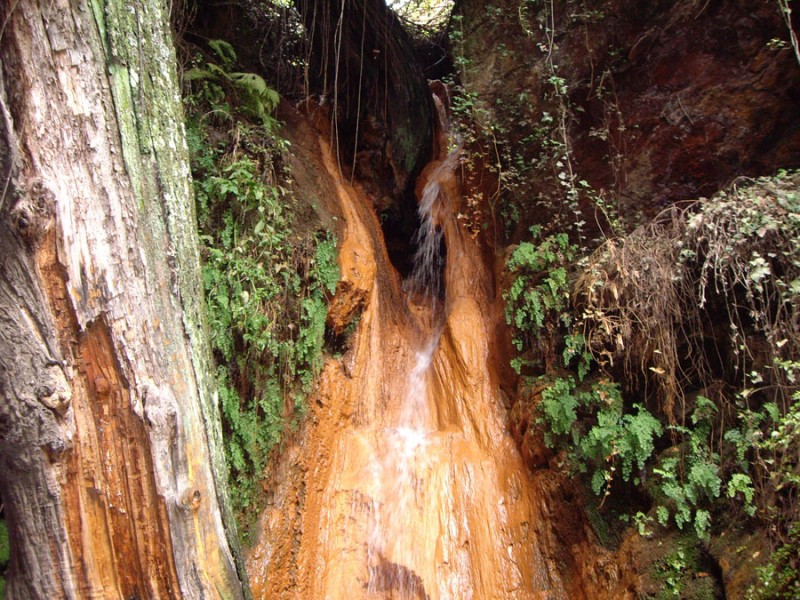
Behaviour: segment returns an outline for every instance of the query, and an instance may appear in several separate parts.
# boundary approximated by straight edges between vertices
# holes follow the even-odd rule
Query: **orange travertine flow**
[[[537,530],[537,510],[529,475],[505,426],[489,338],[495,293],[477,243],[461,226],[457,217],[462,200],[456,171],[458,149],[447,156],[447,144],[440,141],[441,154],[422,173],[417,191],[422,205],[427,192],[434,223],[443,232],[447,249],[442,301],[436,302],[417,291],[405,292],[387,257],[380,226],[366,197],[342,179],[327,141],[319,140],[324,165],[335,186],[346,228],[340,247],[341,279],[330,315],[352,315],[355,304],[362,311],[352,345],[340,360],[328,360],[315,395],[309,400],[310,414],[300,442],[289,449],[278,478],[285,483],[262,519],[263,535],[247,558],[254,598],[360,599],[519,599],[576,597],[559,579],[557,566],[545,560]]]

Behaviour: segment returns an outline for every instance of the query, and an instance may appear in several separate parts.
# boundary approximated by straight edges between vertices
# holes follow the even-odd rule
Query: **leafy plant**
[[[698,538],[707,539],[710,531],[711,517],[710,506],[722,495],[723,479],[720,469],[720,455],[711,450],[711,425],[716,409],[714,403],[701,396],[691,417],[691,427],[672,425],[665,429],[660,421],[642,406],[635,404],[626,410],[618,385],[602,379],[587,389],[578,389],[572,377],[556,379],[542,391],[538,410],[546,444],[552,448],[562,447],[566,449],[570,463],[576,471],[588,474],[593,492],[604,497],[611,495],[616,477],[637,486],[643,485],[645,472],[651,469],[654,476],[647,484],[656,501],[656,517],[661,526],[667,526],[672,518],[679,529],[691,524]],[[741,495],[747,514],[754,515],[753,499],[755,491],[750,478],[745,472],[735,471],[730,477],[725,487],[729,499]],[[657,459],[655,450],[665,431],[680,435],[685,441]]]
[[[304,412],[304,399],[321,367],[328,297],[335,289],[339,277],[335,237],[324,231],[308,227],[297,215],[298,201],[282,183],[288,176],[281,157],[289,143],[277,136],[276,124],[268,114],[277,103],[277,95],[265,88],[259,75],[233,72],[236,55],[231,45],[217,39],[209,44],[220,64],[209,62],[186,73],[187,138],[189,142],[203,261],[203,276],[210,337],[217,364],[224,438],[235,507],[241,520],[258,513],[250,508],[260,500],[260,476],[271,450],[280,442],[288,427]]]
[[[644,470],[654,451],[654,442],[663,431],[659,421],[640,405],[634,405],[632,411],[626,413],[619,387],[606,380],[596,383],[587,391],[576,391],[573,378],[558,378],[542,392],[542,399],[539,405],[540,418],[539,422],[545,425],[545,443],[552,448],[562,443],[567,446],[571,463],[579,472],[590,472],[591,485],[595,494],[609,495],[615,476],[621,475],[622,480],[639,483],[638,473]],[[578,418],[579,409],[591,424],[583,431]]]
[[[630,515],[622,515],[621,518],[625,523],[632,521],[639,535],[646,538],[652,537],[654,533],[649,527],[653,521],[652,517],[638,510],[631,518]]]
[[[792,600],[800,597],[800,519],[790,527],[788,538],[771,555],[767,564],[759,569],[759,583],[753,586],[749,591],[749,598],[760,600]]]
[[[546,427],[544,432],[545,442],[551,448],[556,447],[560,437],[565,436],[572,433],[577,421],[577,409],[588,401],[585,393],[579,395],[575,393],[575,384],[573,378],[557,378],[552,384],[543,390],[541,402],[538,407],[541,417],[539,422],[544,423]]]
[[[271,114],[281,100],[278,93],[267,85],[262,77],[254,73],[232,71],[238,59],[233,46],[224,40],[211,40],[208,45],[216,55],[219,62],[208,61],[202,66],[199,58],[195,60],[196,65],[184,72],[183,76],[184,82],[199,84],[202,97],[210,102],[214,110],[229,114],[229,106],[221,101],[226,95],[225,88],[235,95],[235,106],[247,116],[258,119],[269,133],[276,128],[277,123]]]
[[[567,267],[575,259],[576,248],[570,244],[568,236],[563,233],[548,236],[540,240],[542,231],[540,227],[532,227],[531,232],[534,242],[521,242],[511,255],[506,267],[514,277],[510,286],[503,296],[506,303],[505,315],[507,323],[513,326],[515,334],[513,344],[520,353],[530,349],[534,340],[542,339],[544,328],[555,329],[560,323],[567,327],[571,321],[571,315],[567,309],[570,293]],[[518,360],[511,364],[519,374],[522,363]]]
[[[755,514],[756,508],[753,503],[755,491],[751,477],[745,473],[734,473],[728,483],[726,489],[728,498],[735,498],[740,494],[744,500],[745,510],[750,517]]]
[[[785,414],[780,414],[776,405],[766,405],[756,420],[761,423],[767,424],[764,435],[754,435],[754,441],[750,456],[753,462],[755,495],[761,512],[769,521],[772,527],[773,536],[778,544],[783,546],[797,540],[797,532],[791,532],[798,527],[800,508],[800,391],[793,393],[791,406]]]
[[[575,367],[578,377],[581,382],[590,371],[593,360],[592,354],[586,344],[586,341],[583,335],[579,333],[565,335],[564,339],[565,343],[565,347],[562,354],[564,366],[569,367],[574,361],[578,361]]]
[[[621,402],[611,395],[617,390],[606,386],[605,392],[602,388],[596,392],[599,400],[603,403],[597,413],[597,423],[580,442],[581,455],[597,466],[592,478],[592,487],[597,495],[604,490],[607,495],[615,474],[620,467],[623,481],[639,482],[638,473],[643,471],[654,450],[654,440],[662,431],[662,425],[642,405],[633,405],[634,413],[623,413]]]
[[[720,496],[721,482],[716,465],[712,462],[691,457],[688,471],[682,476],[679,457],[669,457],[662,460],[659,467],[652,470],[659,478],[659,492],[664,496],[656,512],[660,524],[666,527],[670,515],[674,517],[675,523],[680,530],[687,524],[693,523],[698,537],[702,539],[707,537],[711,518],[708,510],[700,507],[704,500],[714,500]]]
[[[687,559],[686,552],[681,546],[665,558],[655,567],[662,580],[665,588],[663,596],[671,595],[676,597],[680,597],[683,586],[683,580],[689,565]]]

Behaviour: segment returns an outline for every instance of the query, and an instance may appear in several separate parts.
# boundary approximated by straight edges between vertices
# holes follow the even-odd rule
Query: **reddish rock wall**
[[[498,0],[490,6],[478,0],[461,0],[455,10],[464,17],[453,24],[465,41],[455,45],[467,60],[465,83],[483,101],[496,125],[507,130],[514,155],[524,156],[527,165],[536,160],[539,149],[531,137],[538,127],[550,134],[557,124],[542,124],[542,110],[556,114],[548,63],[550,59],[564,81],[572,110],[568,126],[577,177],[588,181],[597,191],[616,192],[623,212],[651,216],[670,203],[713,193],[737,177],[770,174],[780,167],[800,167],[800,67],[794,58],[777,2],[661,1],[624,0],[554,3],[555,14],[549,14],[551,4]],[[526,188],[531,202],[542,186]]]

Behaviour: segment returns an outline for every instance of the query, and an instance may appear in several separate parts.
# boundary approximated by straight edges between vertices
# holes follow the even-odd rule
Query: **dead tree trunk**
[[[19,0],[0,3],[0,493],[5,504],[12,549],[7,598],[241,598],[245,594],[226,503],[219,425],[204,333],[196,235],[187,157],[166,4],[159,0]]]

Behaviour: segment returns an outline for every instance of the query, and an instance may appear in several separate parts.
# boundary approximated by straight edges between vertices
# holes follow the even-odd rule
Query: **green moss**
[[[138,206],[141,211],[145,211],[145,202],[138,141],[138,132],[136,128],[130,85],[129,73],[127,67],[112,63],[108,67],[112,83],[112,92],[122,144],[122,155]]]
[[[415,166],[419,152],[414,130],[409,122],[397,128],[394,135],[394,145],[402,166],[405,171],[410,173]]]
[[[4,597],[6,580],[5,575],[7,570],[10,557],[10,543],[8,531],[5,520],[0,518],[0,599]]]

